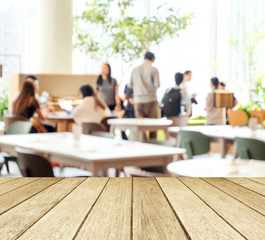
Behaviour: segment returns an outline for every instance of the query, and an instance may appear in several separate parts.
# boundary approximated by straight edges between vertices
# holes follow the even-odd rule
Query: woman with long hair
[[[90,122],[99,123],[103,120],[102,119],[110,115],[110,112],[107,106],[98,97],[95,93],[93,89],[90,85],[87,84],[80,87],[79,90],[82,100],[83,98],[83,103],[75,107],[73,112],[74,116],[74,121],[81,126],[82,122]]]
[[[13,115],[26,117],[27,119],[32,120],[33,126],[32,132],[47,132],[46,128],[42,125],[40,121],[46,120],[42,113],[38,102],[35,96],[35,91],[33,83],[29,81],[25,81],[22,87],[22,89],[16,100],[14,101],[13,105],[13,109],[12,111]],[[36,112],[38,118],[32,118]]]
[[[109,64],[105,63],[102,66],[101,74],[98,77],[96,84],[96,88],[97,92],[107,105],[112,112],[114,109],[119,110],[121,109],[121,103],[119,95],[119,88],[116,79],[112,78],[111,73],[111,67]]]
[[[214,99],[214,91],[218,89],[219,81],[217,77],[215,77],[211,79],[211,85],[212,91],[207,95],[206,102],[206,106],[205,110],[207,113],[206,121],[206,125],[221,125],[222,123],[222,108],[216,108],[214,105],[215,100]]]

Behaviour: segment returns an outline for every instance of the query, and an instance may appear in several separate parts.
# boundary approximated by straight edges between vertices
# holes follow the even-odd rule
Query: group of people
[[[98,77],[94,88],[88,84],[81,86],[79,90],[83,102],[74,108],[73,113],[74,119],[77,124],[81,124],[85,121],[100,123],[102,119],[110,115],[114,110],[123,112],[123,117],[150,118],[159,118],[161,114],[160,110],[162,110],[162,115],[173,120],[175,125],[186,125],[188,117],[191,116],[193,103],[197,104],[196,98],[196,94],[188,95],[186,83],[191,80],[192,72],[187,70],[184,74],[179,72],[175,74],[175,87],[167,89],[163,98],[161,106],[159,106],[157,98],[157,90],[160,86],[160,82],[158,69],[153,66],[155,59],[155,55],[151,52],[146,52],[143,63],[139,66],[133,69],[129,83],[125,86],[124,95],[120,98],[118,84],[116,79],[111,76],[111,66],[106,63],[102,65],[101,73]],[[39,119],[40,121],[33,121],[33,132],[51,132],[55,129],[49,124],[42,124],[43,128],[41,130],[38,125],[46,119],[42,112],[38,96],[39,84],[38,79],[34,76],[27,76],[24,83],[21,91],[14,101],[12,112],[15,115],[23,116],[28,119]],[[211,78],[211,86],[213,91],[208,94],[206,100],[207,124],[222,124],[222,110],[214,106],[214,90],[225,87],[224,83],[219,83],[218,78]]]

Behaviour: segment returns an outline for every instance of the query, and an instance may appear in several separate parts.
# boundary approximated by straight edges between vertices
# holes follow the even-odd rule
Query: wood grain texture
[[[43,178],[41,179],[33,182],[8,193],[0,196],[0,214],[1,214],[6,211],[29,198],[55,183],[61,180],[61,178]]]
[[[265,196],[265,185],[259,182],[251,180],[252,179],[240,178],[225,178],[228,180],[244,187],[251,190],[264,196]]]
[[[109,178],[88,178],[73,191],[42,218],[20,237],[17,239],[23,239],[27,240],[34,239],[62,239],[66,240],[69,239],[73,239],[75,235],[86,216],[89,212]]]
[[[210,208],[198,197],[177,178],[157,178],[157,180],[160,185],[173,208],[175,212],[184,226],[189,235],[191,239],[215,240],[232,239],[245,239],[229,225],[225,222]]]
[[[14,239],[18,237],[48,212],[66,196],[86,178],[66,178],[44,190],[26,201],[6,212],[0,216],[0,239],[4,239],[6,240],[10,239]],[[34,211],[31,210],[34,209]]]
[[[258,182],[265,185],[265,178],[260,178],[262,177],[258,178],[248,178],[253,181]]]
[[[0,190],[0,195],[4,194],[11,191],[23,186],[24,186],[29,183],[33,182],[39,179],[40,178],[16,178],[15,180],[6,182],[2,184],[1,183]]]
[[[215,211],[226,221],[245,237],[248,239],[259,240],[265,240],[265,217],[252,209],[213,186],[201,179],[195,178],[180,178],[181,181],[186,185],[195,193],[207,204]]]
[[[132,195],[131,197],[132,189],[132,179],[128,178],[111,178],[104,190],[97,201],[95,205],[82,226],[76,238],[81,240],[86,239],[95,239],[102,240],[100,239],[131,240],[131,209]]]
[[[150,239],[165,239],[169,240],[184,239],[188,239],[185,233],[176,217],[163,193],[154,178],[134,178],[133,181],[133,239],[137,240]]]
[[[241,178],[136,178],[19,178],[15,179],[5,179],[0,186],[0,240],[21,239],[25,240],[36,239],[61,239],[65,240],[72,239],[146,240],[151,239],[163,240],[178,239],[206,240],[225,239],[265,239],[265,227],[264,195],[265,185],[262,178],[245,179]]]
[[[18,178],[10,178],[4,177],[0,177],[0,185],[3,183],[15,180]]]
[[[204,180],[208,182],[224,192],[231,196],[240,201],[246,205],[259,212],[265,216],[265,198],[259,194],[256,193],[241,186],[226,180],[218,178],[204,178]]]

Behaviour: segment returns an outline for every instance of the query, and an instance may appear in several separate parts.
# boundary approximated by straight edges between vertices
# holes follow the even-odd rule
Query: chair
[[[43,157],[32,153],[28,152],[25,150],[18,148],[16,150],[18,158],[17,159],[18,165],[23,177],[54,177],[54,175],[52,167],[49,161]]]
[[[108,133],[110,130],[110,125],[106,122],[110,119],[114,119],[118,117],[112,116],[108,117],[106,117],[102,119],[101,124],[103,124],[105,127]]]
[[[76,177],[77,175],[81,177],[88,177],[92,175],[90,172],[81,169],[70,167],[65,167],[63,171],[67,173],[63,173],[61,169],[57,168],[53,168],[51,164],[47,159],[28,150],[27,150],[20,148],[16,148],[16,150],[18,158],[18,165],[23,177],[54,177],[55,175],[61,177]],[[74,172],[75,176],[69,172]],[[55,170],[60,170],[58,171]]]
[[[32,124],[28,121],[17,121],[12,123],[11,123],[7,129],[5,133],[6,135],[11,134],[26,134],[30,133],[32,126]],[[6,167],[8,173],[10,173],[9,168],[8,162],[11,161],[17,162],[17,157],[13,156],[12,156],[5,154],[4,156],[3,154],[4,162],[4,163]]]
[[[83,130],[83,134],[93,135],[91,134],[94,132],[107,132],[107,131],[106,127],[102,124],[100,124],[92,122],[83,122],[82,125]]]
[[[27,121],[29,120],[25,117],[21,116],[16,116],[6,113],[5,112],[4,119],[5,127],[5,131],[7,130],[10,125],[14,122],[19,121]]]
[[[248,159],[265,160],[265,143],[262,141],[255,139],[244,138],[236,137],[235,140],[237,148],[238,154],[238,156],[242,159]]]
[[[210,151],[210,138],[199,132],[193,131],[188,131],[180,130],[179,135],[180,133],[180,136],[181,146],[186,149],[189,160],[190,159],[194,156],[197,155],[199,155],[207,153]]]
[[[241,110],[234,111],[231,109],[230,108],[227,112],[229,124],[232,126],[243,126],[248,124],[248,117],[245,111]]]

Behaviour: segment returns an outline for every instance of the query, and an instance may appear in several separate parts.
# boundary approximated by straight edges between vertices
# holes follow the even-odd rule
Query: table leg
[[[238,157],[237,150],[237,146],[235,142],[232,146],[232,151],[233,161]]]
[[[110,128],[110,133],[111,133],[115,134],[114,133],[115,128],[114,125],[111,125]]]
[[[165,131],[167,141],[169,138],[170,140],[170,134],[168,130],[168,129],[163,130]]]
[[[94,165],[93,165],[91,170],[93,178],[94,177],[98,177],[98,173],[99,169]]]
[[[220,148],[221,158],[225,158],[226,154],[226,140],[224,138],[220,138],[219,142],[220,146]]]

